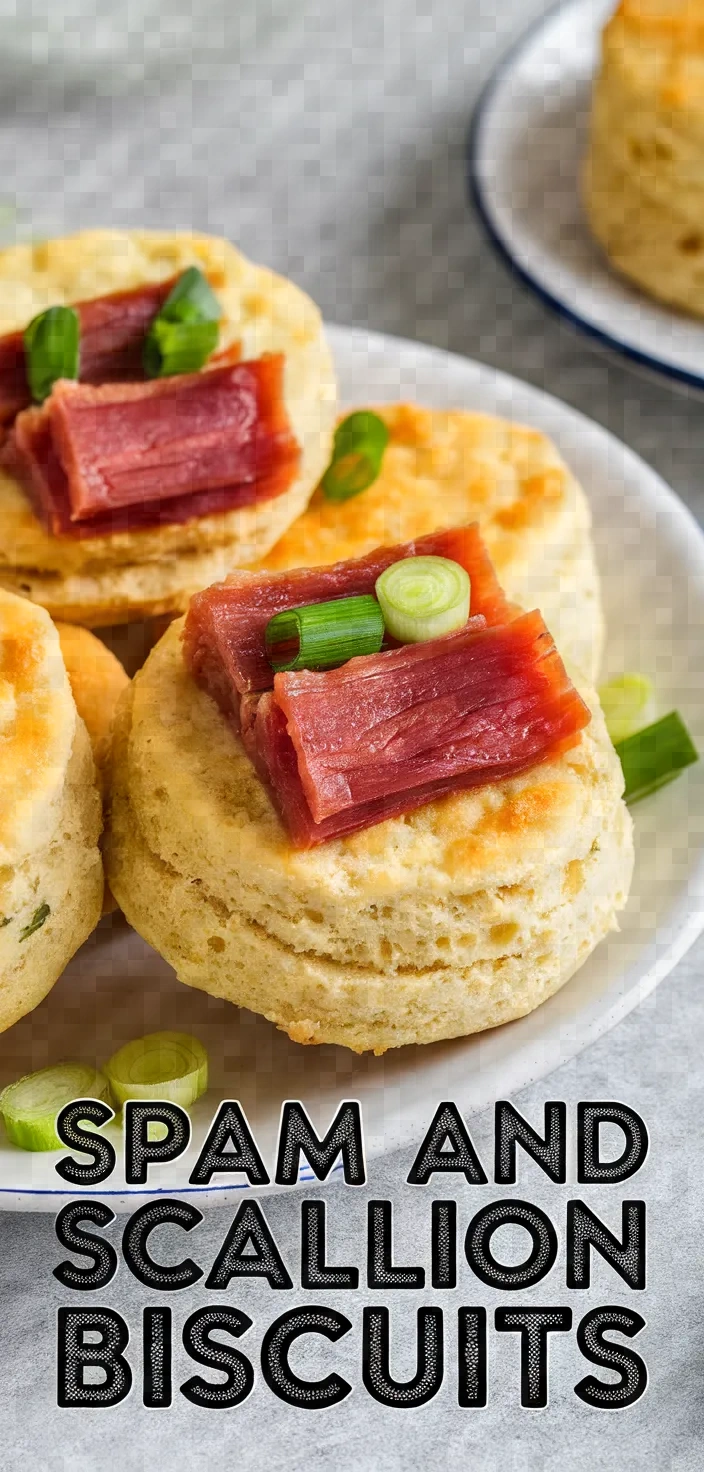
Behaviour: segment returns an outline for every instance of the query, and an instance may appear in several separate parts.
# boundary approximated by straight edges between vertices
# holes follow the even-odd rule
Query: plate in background
[[[361,1100],[369,1158],[421,1139],[440,1098],[453,1098],[468,1116],[552,1071],[619,1021],[669,972],[704,926],[704,762],[636,808],[636,865],[632,893],[618,933],[610,935],[564,988],[528,1017],[475,1037],[361,1057],[334,1046],[301,1048],[263,1019],[179,984],[170,968],[120,919],[105,919],[43,1004],[0,1038],[0,1083],[64,1058],[101,1063],[123,1042],[161,1027],[193,1032],[207,1045],[211,1059],[211,1091],[193,1109],[194,1143],[184,1160],[154,1170],[149,1188],[126,1188],[120,1175],[87,1193],[68,1189],[54,1171],[57,1155],[23,1153],[0,1136],[0,1207],[56,1211],[63,1201],[91,1193],[118,1209],[133,1208],[156,1193],[187,1196],[201,1207],[238,1201],[247,1185],[218,1180],[209,1188],[190,1188],[187,1177],[219,1099],[229,1096],[241,1100],[271,1175],[282,1099],[301,1098],[319,1130],[327,1128],[341,1098]],[[607,672],[638,668],[653,677],[663,711],[678,706],[704,750],[704,536],[688,511],[652,470],[608,433],[552,397],[483,365],[412,343],[343,328],[330,332],[344,401],[350,404],[410,398],[431,406],[483,410],[533,424],[553,437],[585,488],[593,508],[598,559],[603,577],[608,629]],[[308,1168],[300,1180],[314,1179]]]
[[[579,189],[594,71],[598,62],[600,31],[614,8],[614,0],[567,0],[532,25],[498,66],[477,105],[468,142],[469,189],[490,237],[512,270],[570,325],[588,334],[594,343],[618,352],[635,366],[667,377],[673,386],[704,391],[704,322],[662,306],[612,271],[606,257],[589,232],[581,204]]]

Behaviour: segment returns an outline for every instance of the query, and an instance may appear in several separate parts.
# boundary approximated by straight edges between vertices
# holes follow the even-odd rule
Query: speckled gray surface
[[[415,0],[291,1],[163,0],[76,0],[58,7],[6,2],[0,6],[0,195],[18,199],[32,233],[107,222],[194,226],[230,234],[249,253],[292,275],[315,296],[330,319],[422,339],[484,360],[547,388],[607,425],[657,467],[701,517],[702,408],[592,353],[551,319],[497,264],[466,204],[463,154],[468,119],[481,82],[518,29],[542,7],[509,0],[461,0],[432,6]],[[113,1411],[58,1411],[54,1391],[54,1307],[68,1298],[50,1275],[59,1255],[50,1218],[1,1218],[0,1394],[3,1466],[92,1471],[98,1468],[273,1468],[398,1469],[472,1466],[479,1472],[571,1472],[574,1468],[692,1472],[704,1465],[701,1377],[704,1348],[701,1140],[704,1020],[701,943],[647,1002],[614,1032],[515,1102],[537,1124],[544,1099],[622,1098],[642,1113],[652,1133],[649,1161],[628,1190],[592,1189],[587,1198],[616,1230],[621,1195],[643,1195],[649,1209],[649,1287],[635,1295],[602,1263],[588,1293],[567,1292],[562,1255],[545,1283],[520,1296],[522,1302],[572,1305],[576,1318],[593,1304],[632,1302],[648,1320],[639,1343],[651,1373],[648,1393],[632,1409],[613,1413],[588,1410],[572,1392],[584,1369],[572,1337],[556,1337],[551,1357],[551,1404],[545,1412],[519,1409],[517,1344],[490,1335],[489,1406],[481,1411],[458,1409],[451,1349],[444,1389],[424,1410],[403,1413],[376,1406],[361,1388],[358,1328],[363,1306],[380,1294],[328,1295],[356,1327],[334,1350],[335,1366],[356,1388],[342,1407],[317,1414],[286,1408],[260,1382],[242,1408],[220,1413],[194,1409],[177,1392],[170,1410],[145,1410],[137,1395]],[[332,1254],[363,1262],[364,1197],[388,1195],[396,1202],[398,1260],[428,1262],[429,1194],[403,1185],[410,1157],[391,1156],[373,1166],[369,1191],[327,1187]],[[443,1300],[451,1342],[457,1305],[499,1301],[466,1270],[456,1293],[396,1294],[397,1374],[410,1374],[410,1345],[403,1343],[419,1303]],[[123,1312],[138,1342],[142,1307],[157,1300],[123,1271],[100,1297]],[[235,1296],[256,1322],[251,1337],[301,1297],[256,1285]],[[550,1210],[562,1234],[567,1188],[550,1187],[536,1167],[524,1164],[515,1191]],[[296,1277],[299,1202],[293,1197],[268,1204],[269,1221]],[[226,1230],[228,1213],[212,1213],[188,1246],[208,1266]],[[434,1193],[457,1196],[461,1226],[494,1192],[460,1185]],[[213,1295],[200,1287],[172,1297],[177,1334],[186,1315]],[[492,1120],[484,1115],[472,1128],[481,1153],[488,1154]],[[323,1365],[317,1350],[298,1360],[311,1374]],[[194,1371],[183,1356],[176,1364],[176,1386]]]

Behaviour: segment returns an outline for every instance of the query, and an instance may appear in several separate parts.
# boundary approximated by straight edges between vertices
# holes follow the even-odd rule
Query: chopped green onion
[[[172,322],[218,322],[222,316],[222,309],[220,304],[204,274],[197,267],[190,267],[181,274],[162,306],[158,314],[160,318]]]
[[[453,632],[467,624],[470,604],[470,580],[465,568],[452,560],[435,556],[408,557],[390,565],[377,579],[376,590],[388,633],[403,644],[425,642]]]
[[[151,378],[198,371],[202,367],[217,344],[222,308],[203,273],[195,266],[183,272],[152,322],[144,342],[143,362],[146,375]]]
[[[332,461],[321,481],[322,490],[327,499],[338,502],[344,502],[365,490],[378,478],[389,437],[387,426],[379,416],[370,411],[357,411],[342,421],[335,432]]]
[[[167,1031],[151,1034],[127,1044],[112,1056],[105,1068],[114,1101],[121,1107],[128,1100],[165,1100],[187,1108],[204,1093],[208,1085],[208,1056],[201,1043],[190,1035]]]
[[[0,919],[0,929],[5,927],[10,924],[12,920],[12,916],[2,916]]]
[[[27,1151],[44,1151],[61,1149],[61,1143],[56,1132],[56,1117],[62,1108],[76,1099],[94,1098],[107,1099],[108,1085],[104,1075],[91,1067],[80,1063],[68,1063],[47,1068],[23,1077],[5,1088],[0,1095],[0,1110],[8,1137],[12,1143]]]
[[[172,322],[156,318],[145,341],[143,358],[145,371],[150,378],[163,377],[199,371],[217,344],[219,328],[217,323],[212,321]]]
[[[371,595],[360,595],[287,610],[275,615],[268,623],[265,633],[267,655],[275,671],[280,672],[302,669],[319,670],[336,667],[356,656],[379,653],[384,639],[384,620],[378,601]]]
[[[638,673],[626,673],[601,685],[598,692],[609,735],[614,745],[634,734],[653,718],[653,687],[650,680]]]
[[[30,922],[21,930],[19,938],[20,942],[25,941],[43,926],[51,912],[50,907],[47,903],[44,903],[36,909]]]
[[[27,377],[33,400],[41,403],[51,393],[54,383],[59,379],[77,379],[79,371],[80,349],[80,328],[78,314],[71,306],[56,306],[48,309],[31,320],[23,335]]]
[[[698,754],[678,712],[672,712],[666,716],[616,744],[615,748],[622,765],[625,781],[624,799],[631,804],[648,795],[675,778],[683,769],[698,760]]]

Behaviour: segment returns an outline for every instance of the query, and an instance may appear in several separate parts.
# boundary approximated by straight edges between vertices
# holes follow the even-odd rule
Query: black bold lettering
[[[181,1394],[193,1404],[210,1409],[225,1409],[240,1404],[249,1396],[254,1384],[254,1374],[250,1361],[239,1351],[231,1348],[212,1338],[213,1332],[226,1332],[238,1339],[252,1326],[252,1320],[244,1313],[229,1306],[213,1305],[194,1312],[185,1323],[183,1331],[183,1344],[190,1357],[200,1364],[227,1373],[224,1383],[213,1384],[196,1375],[181,1386]]]
[[[432,1287],[439,1289],[452,1289],[456,1287],[457,1281],[456,1247],[457,1227],[457,1209],[455,1201],[434,1201],[432,1205],[431,1222],[432,1268]]]
[[[117,1253],[109,1242],[79,1228],[78,1223],[86,1220],[100,1227],[108,1226],[116,1217],[108,1206],[98,1200],[86,1200],[69,1203],[58,1213],[55,1224],[56,1237],[64,1248],[91,1258],[90,1266],[82,1267],[67,1261],[60,1264],[53,1270],[53,1274],[63,1286],[80,1291],[88,1291],[101,1288],[111,1281],[117,1270],[118,1262]]]
[[[646,1285],[646,1210],[644,1201],[623,1201],[622,1206],[621,1240],[611,1233],[596,1215],[580,1200],[569,1200],[567,1208],[567,1287],[573,1289],[589,1289],[591,1281],[591,1248],[599,1253],[620,1275],[633,1290],[643,1290]]]
[[[99,1184],[106,1180],[115,1168],[116,1156],[112,1142],[93,1131],[81,1128],[81,1121],[89,1121],[98,1126],[104,1125],[114,1117],[114,1112],[104,1101],[87,1099],[73,1102],[67,1105],[57,1114],[56,1129],[60,1141],[69,1148],[77,1150],[91,1157],[88,1162],[78,1162],[71,1157],[64,1157],[55,1166],[56,1172],[65,1180],[74,1185],[92,1185]]]
[[[432,1174],[438,1172],[463,1173],[470,1184],[487,1184],[487,1178],[463,1120],[455,1104],[449,1101],[440,1104],[421,1146],[407,1179],[410,1184],[426,1185]],[[450,1149],[442,1148],[449,1144]]]
[[[566,1103],[558,1101],[546,1102],[544,1108],[544,1136],[540,1136],[509,1101],[501,1100],[495,1104],[495,1162],[494,1171],[496,1184],[515,1184],[517,1179],[516,1148],[519,1144],[554,1183],[563,1184],[566,1180]]]
[[[57,1401],[60,1408],[113,1406],[124,1400],[131,1390],[132,1372],[123,1352],[129,1341],[129,1329],[123,1318],[115,1311],[103,1306],[81,1309],[59,1308],[58,1313],[58,1376]],[[84,1370],[98,1367],[105,1376],[100,1384],[85,1383]],[[100,1334],[100,1343],[87,1342],[87,1334]]]
[[[425,1270],[421,1267],[402,1267],[393,1265],[393,1228],[392,1205],[391,1201],[369,1201],[368,1206],[367,1272],[367,1284],[372,1289],[422,1289],[425,1283]]]
[[[490,1286],[510,1290],[518,1290],[536,1284],[548,1274],[554,1264],[558,1249],[557,1235],[549,1217],[535,1205],[524,1201],[507,1199],[494,1202],[480,1210],[470,1222],[465,1239],[465,1252],[469,1266],[482,1281]],[[510,1266],[500,1263],[491,1253],[491,1240],[494,1233],[504,1225],[517,1225],[526,1229],[532,1238],[532,1247],[529,1257],[522,1263]]]
[[[360,1106],[356,1101],[343,1101],[329,1129],[322,1140],[317,1135],[302,1104],[295,1101],[286,1101],[282,1109],[275,1181],[281,1185],[295,1185],[298,1180],[300,1157],[302,1152],[318,1179],[326,1180],[339,1154],[342,1158],[344,1179],[347,1185],[364,1185],[366,1177]]]
[[[374,1307],[363,1310],[363,1379],[365,1387],[373,1398],[383,1405],[395,1408],[417,1407],[426,1404],[436,1395],[442,1384],[444,1372],[443,1314],[440,1308],[420,1308],[417,1313],[417,1346],[416,1373],[409,1381],[399,1382],[392,1379],[390,1368],[390,1314],[386,1307]]]
[[[206,1288],[226,1289],[233,1276],[243,1277],[248,1276],[265,1277],[273,1289],[292,1289],[292,1281],[280,1254],[262,1210],[255,1200],[241,1204],[206,1281]]]
[[[172,1401],[172,1381],[171,1374],[172,1352],[172,1318],[170,1308],[166,1307],[144,1308],[143,1319],[143,1404],[150,1408],[168,1408]]]
[[[577,1177],[580,1184],[611,1183],[621,1182],[636,1173],[645,1161],[649,1145],[648,1134],[644,1121],[634,1110],[619,1102],[603,1103],[583,1103],[578,1103],[578,1168]],[[625,1142],[622,1155],[613,1161],[602,1161],[600,1153],[600,1128],[604,1123],[618,1126],[624,1136]]]
[[[326,1202],[310,1200],[302,1202],[301,1223],[301,1285],[305,1290],[326,1289],[357,1289],[359,1282],[359,1273],[356,1267],[333,1267],[326,1264]]]
[[[461,1307],[458,1311],[458,1404],[464,1408],[481,1408],[487,1405],[487,1316],[485,1307],[475,1308]]]
[[[265,1333],[262,1343],[261,1358],[262,1373],[269,1388],[282,1400],[288,1404],[311,1410],[322,1409],[339,1403],[347,1397],[353,1388],[341,1377],[334,1373],[319,1382],[304,1381],[292,1372],[288,1358],[291,1345],[297,1338],[309,1333],[320,1334],[335,1343],[352,1328],[350,1320],[335,1310],[318,1306],[292,1310],[278,1318]]]
[[[147,1287],[164,1291],[175,1291],[190,1286],[202,1277],[202,1270],[189,1258],[175,1266],[160,1265],[153,1260],[148,1251],[148,1239],[152,1231],[163,1225],[177,1225],[189,1232],[203,1220],[202,1215],[193,1205],[173,1199],[161,1198],[141,1207],[131,1216],[123,1233],[122,1244],[123,1256],[134,1276]]]
[[[497,1308],[495,1312],[495,1326],[498,1332],[521,1332],[521,1405],[525,1408],[540,1408],[548,1405],[548,1335],[553,1332],[568,1332],[572,1325],[572,1310],[568,1309],[531,1308]]]
[[[215,1115],[197,1162],[189,1178],[191,1184],[209,1184],[215,1173],[245,1174],[252,1185],[269,1184],[269,1177],[242,1108],[237,1101],[224,1101]]]
[[[143,1102],[128,1099],[124,1106],[124,1124],[125,1176],[128,1184],[146,1184],[148,1177],[149,1164],[173,1161],[186,1151],[190,1142],[191,1126],[189,1115],[178,1105],[168,1102]],[[165,1137],[157,1141],[149,1139],[149,1125],[156,1123],[163,1125],[167,1131]]]
[[[645,1327],[645,1321],[637,1312],[616,1306],[606,1306],[590,1311],[581,1321],[577,1330],[577,1342],[582,1355],[591,1362],[617,1372],[621,1376],[618,1383],[605,1383],[593,1376],[587,1376],[575,1386],[575,1394],[588,1405],[606,1409],[622,1409],[634,1403],[644,1394],[648,1379],[647,1368],[641,1357],[628,1347],[613,1343],[604,1337],[607,1332],[616,1331],[632,1338]]]

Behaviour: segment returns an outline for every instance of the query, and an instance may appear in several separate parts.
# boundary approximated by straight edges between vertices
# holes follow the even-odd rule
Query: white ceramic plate
[[[614,7],[613,0],[568,0],[536,22],[503,60],[481,97],[470,132],[468,168],[471,193],[492,239],[512,269],[555,311],[598,343],[626,356],[632,364],[667,376],[674,383],[689,389],[704,390],[704,323],[662,307],[614,273],[588,231],[580,201],[579,188],[593,76],[598,57],[600,30]]]
[[[169,967],[120,921],[104,921],[42,1006],[0,1039],[0,1083],[64,1058],[104,1061],[121,1042],[160,1027],[191,1031],[207,1044],[212,1062],[212,1090],[194,1109],[194,1143],[185,1159],[155,1173],[149,1190],[129,1188],[119,1176],[92,1192],[118,1209],[136,1205],[155,1192],[188,1195],[200,1205],[226,1204],[247,1188],[222,1178],[204,1191],[187,1186],[195,1150],[221,1097],[241,1100],[271,1173],[282,1099],[301,1098],[319,1129],[328,1125],[341,1098],[361,1099],[369,1157],[421,1138],[440,1099],[453,1097],[468,1115],[550,1072],[619,1021],[676,963],[704,925],[704,762],[636,808],[637,860],[632,894],[619,933],[608,938],[567,986],[528,1018],[473,1038],[361,1057],[336,1047],[301,1048],[264,1020],[180,985]],[[411,397],[431,406],[474,408],[529,422],[552,435],[591,497],[609,626],[608,670],[640,669],[654,677],[663,711],[678,706],[704,749],[704,537],[687,510],[646,465],[605,431],[555,400],[488,367],[415,344],[337,328],[331,332],[344,398],[351,404]],[[23,1154],[0,1137],[0,1203],[9,1208],[52,1210],[80,1193],[68,1191],[53,1169],[58,1156]]]

